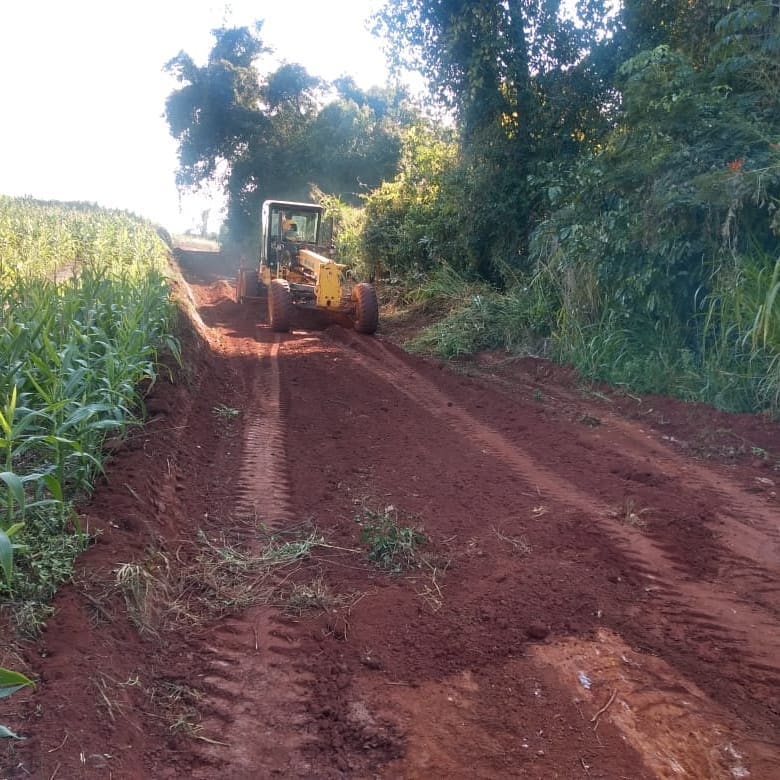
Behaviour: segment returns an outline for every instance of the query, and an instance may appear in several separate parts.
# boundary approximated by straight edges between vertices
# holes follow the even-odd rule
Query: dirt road
[[[193,326],[185,342],[187,367],[174,383],[162,378],[149,397],[150,423],[119,448],[84,519],[99,534],[38,643],[18,647],[18,660],[41,678],[38,692],[3,705],[1,720],[30,738],[5,748],[7,777],[217,778],[313,777],[462,778],[780,778],[780,430],[776,424],[667,400],[579,388],[567,371],[539,361],[488,355],[454,369],[408,355],[385,339],[361,337],[338,327],[275,336],[251,307],[238,307],[219,256],[193,253],[183,258]],[[406,556],[382,568],[369,558],[371,540],[392,541],[392,520]]]

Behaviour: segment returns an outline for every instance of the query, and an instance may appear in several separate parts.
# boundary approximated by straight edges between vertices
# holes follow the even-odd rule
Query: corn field
[[[165,349],[178,356],[178,344],[171,335],[173,311],[165,275],[167,248],[150,224],[123,212],[111,212],[84,204],[46,203],[0,196],[0,595],[13,600],[46,598],[69,573],[72,559],[87,542],[73,509],[74,498],[88,495],[102,467],[101,449],[106,436],[117,437],[139,418],[139,392],[156,379],[158,350]]]

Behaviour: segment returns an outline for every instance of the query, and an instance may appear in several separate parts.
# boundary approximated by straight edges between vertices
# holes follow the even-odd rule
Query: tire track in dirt
[[[271,528],[280,528],[292,521],[290,494],[286,469],[285,412],[281,399],[279,366],[278,359],[280,344],[278,335],[270,346],[269,355],[263,358],[254,373],[248,402],[244,409],[244,449],[245,453],[236,494],[235,512],[244,517],[253,518]]]
[[[591,721],[597,729],[601,718],[614,722],[625,738],[644,758],[656,777],[684,777],[705,780],[732,780],[743,777],[770,777],[774,758],[766,747],[746,734],[736,732],[733,716],[715,703],[693,683],[681,677],[661,658],[635,652],[612,632],[600,629],[594,638],[588,640],[570,639],[566,641],[534,648],[532,654],[535,659],[550,666],[558,675],[575,678],[585,670],[590,677],[600,682],[594,690],[583,689],[582,695],[597,713]],[[652,729],[647,728],[647,722],[654,724]]]
[[[200,759],[189,776],[210,780],[219,772],[228,772],[227,777],[246,780],[280,774],[285,777],[312,777],[312,768],[303,755],[306,743],[306,691],[311,681],[295,662],[299,654],[299,647],[284,620],[271,614],[267,608],[253,608],[237,616],[225,620],[212,632],[199,651],[203,670],[196,683],[203,697],[199,704],[202,711],[202,732],[214,736],[214,741],[198,741],[193,744],[193,752]]]
[[[771,571],[777,574],[780,549],[780,512],[774,495],[767,490],[768,496],[757,495],[765,488],[773,488],[773,480],[756,478],[754,484],[746,485],[735,481],[728,468],[716,463],[710,463],[705,467],[691,457],[680,455],[678,447],[685,444],[652,428],[645,427],[641,421],[632,423],[604,404],[597,406],[563,387],[555,387],[551,396],[556,406],[564,408],[566,416],[573,420],[592,420],[601,424],[588,435],[582,432],[574,436],[583,446],[600,443],[602,431],[608,433],[610,442],[619,441],[621,457],[629,455],[635,463],[641,464],[635,478],[652,485],[655,478],[672,481],[674,488],[684,490],[693,495],[703,490],[718,499],[724,513],[737,522],[738,529],[727,526],[717,530],[725,545],[737,555],[753,559]],[[489,373],[483,376],[503,395],[513,402],[512,385],[497,375]],[[645,472],[648,462],[652,463],[650,473]]]
[[[715,475],[689,458],[683,458],[672,449],[649,434],[640,433],[626,421],[612,418],[609,422],[610,435],[618,434],[622,453],[631,456],[636,463],[641,463],[649,456],[653,461],[653,469],[665,477],[678,483],[692,495],[704,490],[715,497],[721,507],[720,513],[728,516],[735,524],[727,523],[715,532],[725,548],[739,558],[752,560],[761,567],[777,574],[780,554],[780,512],[777,506],[768,505],[767,500],[748,494],[744,487],[723,474]]]
[[[201,715],[199,739],[193,742],[193,753],[197,758],[190,776],[207,780],[225,771],[238,780],[268,776],[282,772],[285,777],[310,777],[312,769],[303,756],[305,745],[305,692],[310,682],[307,674],[294,662],[300,650],[285,618],[268,606],[256,606],[220,621],[192,650],[203,670],[194,682],[201,697],[197,705]],[[207,325],[196,307],[192,315],[200,332],[209,343],[220,345],[220,352],[229,359],[241,356],[243,368],[238,377],[240,386],[229,404],[237,408],[242,425],[242,460],[233,496],[223,511],[235,521],[229,524],[247,529],[241,535],[249,555],[258,552],[257,529],[280,531],[293,522],[286,460],[285,407],[281,390],[279,363],[280,337],[258,327],[251,315],[232,339],[223,340],[218,327]],[[197,308],[197,297],[188,284],[188,295]],[[212,304],[216,289],[199,305]]]
[[[732,595],[731,611],[738,610],[743,602],[756,604],[776,621],[780,620],[780,512],[771,478],[753,476],[753,482],[735,479],[729,468],[713,462],[706,467],[694,458],[680,454],[677,448],[681,443],[659,432],[628,421],[612,410],[589,403],[562,388],[555,388],[555,394],[570,420],[594,419],[602,422],[597,428],[577,429],[569,450],[580,448],[600,450],[607,442],[612,450],[617,442],[620,457],[612,473],[626,480],[626,492],[642,496],[652,518],[657,506],[664,517],[649,520],[642,532],[652,537],[688,580],[696,568],[697,578],[710,581]],[[697,517],[675,517],[673,508],[684,495],[689,506],[704,505],[707,511]],[[699,529],[700,543],[698,547],[677,538],[680,530],[687,523]],[[587,484],[588,472],[581,471],[579,485]],[[504,387],[498,382],[501,394],[508,397]]]
[[[630,457],[634,466],[622,465],[620,475],[635,483],[635,487],[654,486],[689,496],[693,507],[698,499],[706,495],[708,505],[717,507],[706,527],[712,531],[712,542],[718,545],[719,578],[742,597],[760,602],[761,606],[780,618],[780,585],[778,581],[780,553],[780,507],[775,494],[770,491],[774,481],[765,477],[754,477],[754,484],[746,485],[736,481],[725,467],[710,463],[707,469],[691,457],[681,456],[673,445],[674,439],[631,423],[613,412],[586,402],[582,398],[557,387],[554,395],[567,408],[567,414],[572,420],[591,419],[603,423],[597,429],[575,433],[573,445],[587,448],[601,446],[605,437],[612,444],[618,442],[621,462]],[[674,542],[670,541],[663,547],[675,559]],[[508,394],[500,381],[495,384],[503,395]]]
[[[724,663],[723,676],[734,676],[735,681],[745,677],[745,670],[767,707],[773,710],[780,681],[780,661],[776,655],[780,643],[780,622],[771,612],[747,603],[717,583],[692,581],[684,565],[677,561],[655,541],[637,530],[629,528],[610,518],[611,507],[541,465],[529,454],[496,430],[478,420],[440,389],[394,354],[393,350],[378,340],[368,342],[356,338],[351,334],[334,332],[328,337],[348,349],[357,363],[396,388],[432,415],[460,433],[487,456],[497,458],[511,467],[526,485],[547,501],[580,510],[599,526],[617,546],[633,569],[645,579],[645,591],[656,596],[655,605],[669,624],[684,635],[697,634],[713,638],[719,649],[719,659]]]

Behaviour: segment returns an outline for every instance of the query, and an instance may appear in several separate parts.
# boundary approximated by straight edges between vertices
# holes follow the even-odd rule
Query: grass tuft
[[[368,558],[382,568],[396,573],[421,565],[420,550],[427,542],[427,538],[420,528],[401,524],[398,510],[393,506],[387,506],[377,511],[364,506],[355,519],[361,529],[361,541],[368,549]]]

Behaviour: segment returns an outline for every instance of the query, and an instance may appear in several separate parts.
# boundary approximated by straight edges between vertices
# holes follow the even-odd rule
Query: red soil
[[[98,541],[80,560],[73,584],[63,588],[40,641],[4,644],[0,664],[24,668],[41,682],[35,692],[0,701],[0,721],[28,738],[2,746],[2,777],[227,778],[308,777],[501,778],[771,778],[780,776],[780,501],[780,428],[771,422],[671,400],[580,389],[571,373],[543,362],[485,355],[454,368],[408,355],[382,337],[363,338],[339,327],[275,336],[252,307],[238,307],[217,255],[184,255],[191,323],[185,330],[186,368],[172,381],[161,377],[149,399],[150,421],[116,452],[103,482],[82,514]],[[250,604],[218,603],[201,562],[208,543],[260,552],[270,529],[292,541],[315,531],[325,542],[273,579],[274,595]],[[366,508],[397,513],[402,525],[420,527],[428,540],[411,566],[396,573],[379,570],[368,558],[355,518]],[[121,564],[140,564],[135,593],[116,585]],[[317,591],[325,609],[296,610],[293,596]]]

